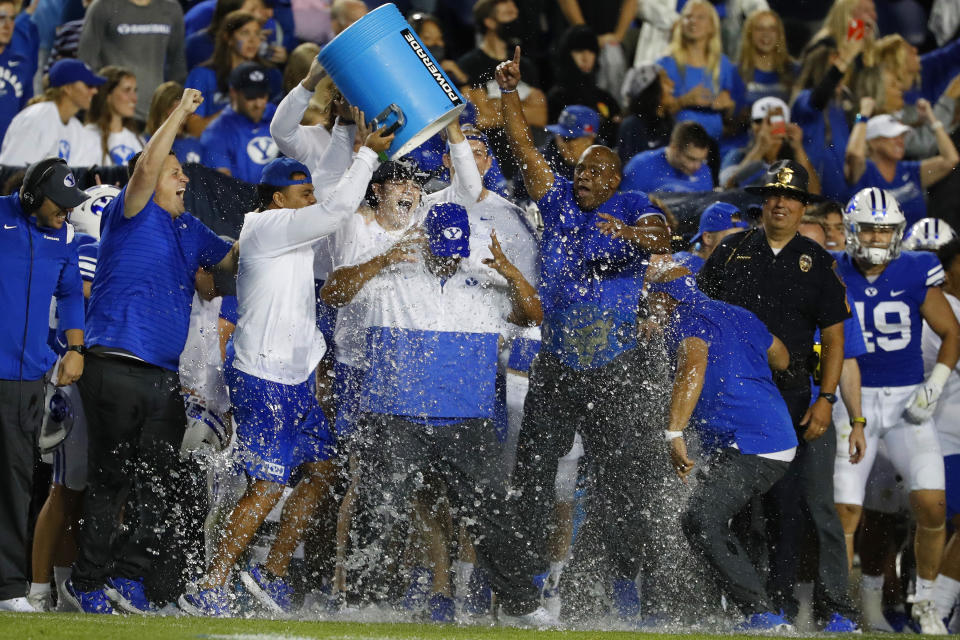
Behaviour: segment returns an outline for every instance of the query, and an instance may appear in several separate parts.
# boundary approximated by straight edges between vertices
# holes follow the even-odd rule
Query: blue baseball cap
[[[748,228],[748,224],[739,208],[731,204],[717,201],[713,203],[705,209],[701,215],[697,234],[691,240],[691,244],[695,243],[700,239],[704,232],[715,232],[722,231],[733,228]],[[740,220],[733,220],[733,216],[739,216]]]
[[[701,292],[697,286],[695,277],[687,272],[687,274],[669,281],[663,282],[648,282],[647,286],[650,293],[664,293],[683,304],[695,304],[708,297]]]
[[[430,250],[436,257],[468,257],[470,253],[469,243],[470,231],[469,221],[466,209],[462,206],[451,202],[435,204],[428,212],[424,221],[424,226]]]
[[[95,74],[89,66],[79,59],[61,59],[52,65],[48,73],[49,79],[49,87],[54,88],[59,87],[79,81],[91,87],[97,87],[102,85],[106,82],[106,78]]]
[[[294,159],[286,157],[281,157],[273,160],[263,167],[259,184],[277,187],[283,187],[302,184],[312,184],[312,177],[309,169],[302,163]],[[307,177],[300,179],[296,179],[292,177],[298,173],[302,173]]]
[[[548,131],[565,138],[577,138],[592,135],[597,135],[600,123],[599,113],[593,109],[582,105],[572,105],[563,109],[558,118],[558,123],[546,126]]]

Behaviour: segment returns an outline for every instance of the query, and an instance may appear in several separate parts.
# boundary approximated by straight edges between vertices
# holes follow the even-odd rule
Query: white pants
[[[907,491],[926,490],[943,490],[945,486],[944,467],[937,432],[931,419],[917,425],[907,422],[903,416],[904,409],[917,386],[912,385],[904,387],[862,388],[862,407],[867,423],[865,433],[867,445],[864,459],[857,464],[851,464],[848,459],[849,417],[838,406],[835,411],[838,442],[834,483],[835,502],[842,504],[863,505],[867,486],[882,441],[889,460],[898,475],[902,476]]]

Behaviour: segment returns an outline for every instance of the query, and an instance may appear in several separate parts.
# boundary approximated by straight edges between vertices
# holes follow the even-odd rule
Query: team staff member
[[[59,318],[69,345],[57,372],[59,385],[74,383],[84,370],[84,318],[83,289],[72,228],[65,224],[68,212],[88,198],[78,187],[64,160],[48,158],[28,167],[20,193],[0,198],[0,267],[6,275],[0,287],[0,307],[4,310],[0,324],[4,338],[0,342],[0,611],[33,611],[26,598],[27,521],[32,482],[35,439],[43,414],[45,374],[56,361],[56,355],[47,343],[50,300],[57,298]]]
[[[184,554],[165,550],[160,543],[176,545],[174,530],[179,493],[170,467],[176,464],[186,421],[177,372],[188,330],[195,275],[198,268],[235,272],[236,251],[185,210],[183,198],[188,181],[171,149],[182,122],[201,104],[202,96],[195,89],[185,89],[179,104],[153,136],[140,156],[131,161],[131,180],[103,212],[100,253],[87,314],[88,336],[91,347],[87,374],[79,386],[89,429],[88,484],[79,539],[79,553],[72,577],[65,585],[67,603],[76,610],[94,613],[112,613],[114,601],[126,612],[143,613],[155,611],[144,591],[143,577],[166,575],[157,569],[160,563],[185,563]],[[114,544],[121,512],[132,495],[137,526],[116,548]],[[181,587],[157,581],[164,598],[171,599]],[[137,474],[129,474],[130,464],[136,465]]]
[[[800,495],[806,502],[820,541],[816,612],[826,622],[836,613],[849,619],[853,614],[847,593],[847,565],[843,531],[833,503],[833,469],[836,441],[830,417],[843,362],[844,340],[843,321],[850,315],[843,283],[836,274],[836,261],[816,243],[798,234],[805,207],[815,197],[808,192],[808,173],[795,161],[783,160],[771,166],[760,186],[746,188],[764,197],[761,227],[727,237],[707,260],[697,279],[702,291],[714,298],[741,306],[755,313],[775,336],[782,340],[790,352],[790,367],[774,376],[801,439],[789,471],[767,495],[771,572],[768,589],[776,607],[783,608],[790,620],[798,613],[793,594],[802,523]],[[821,333],[821,390],[811,406],[809,363],[813,354],[814,334],[819,326]]]

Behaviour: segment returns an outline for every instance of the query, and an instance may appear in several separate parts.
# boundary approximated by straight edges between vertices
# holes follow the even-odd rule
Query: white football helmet
[[[946,221],[936,218],[923,218],[912,225],[905,235],[903,241],[903,249],[911,251],[925,251],[934,252],[957,237],[956,233]]]
[[[846,206],[843,215],[846,234],[846,253],[852,257],[858,258],[875,265],[884,264],[896,259],[900,254],[903,234],[906,223],[906,219],[895,197],[887,191],[874,187],[869,187],[856,193]],[[868,225],[890,227],[895,230],[888,246],[884,247],[862,246],[860,240],[861,227]]]
[[[79,206],[73,209],[69,216],[69,222],[77,232],[87,234],[99,240],[100,236],[100,224],[103,210],[109,202],[113,200],[120,191],[117,187],[110,185],[96,185],[85,190],[90,197]]]

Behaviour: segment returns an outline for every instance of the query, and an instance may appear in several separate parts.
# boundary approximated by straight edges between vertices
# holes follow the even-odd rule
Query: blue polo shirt
[[[633,226],[645,214],[663,214],[640,192],[618,192],[593,211],[582,211],[575,200],[571,181],[555,175],[552,187],[537,203],[544,222],[544,230],[541,242],[541,275],[539,291],[543,308],[542,350],[556,356],[567,366],[580,370],[603,366],[622,353],[636,346],[636,322],[641,288],[649,254],[622,240],[606,236],[596,228],[599,213],[607,213]]]
[[[898,201],[907,221],[907,228],[922,218],[926,217],[926,205],[920,171],[921,161],[898,161],[896,173],[892,181],[887,181],[880,172],[872,160],[867,159],[864,173],[852,188],[853,193],[869,187],[877,187],[891,192]]]
[[[667,336],[671,352],[675,353],[681,341],[690,337],[700,338],[708,344],[708,363],[703,387],[690,423],[699,432],[704,449],[708,451],[736,445],[743,454],[763,454],[786,450],[798,445],[791,418],[784,401],[773,381],[766,352],[774,341],[772,335],[757,316],[743,308],[703,296],[694,304],[680,304]]]
[[[144,208],[133,218],[125,218],[123,214],[126,191],[125,187],[104,209],[101,224],[100,251],[88,309],[86,341],[88,345],[122,349],[153,365],[174,371],[178,370],[179,358],[187,335],[197,268],[211,268],[225,257],[232,246],[187,212],[174,219],[151,198]]]
[[[264,166],[278,156],[279,150],[269,131],[270,123],[276,108],[273,104],[268,104],[261,120],[257,123],[252,122],[248,117],[236,112],[230,107],[225,108],[220,114],[205,130],[200,140],[204,149],[203,164],[212,169],[229,168],[233,177],[254,184],[259,182]]]
[[[620,187],[622,191],[638,191],[646,193],[661,192],[690,192],[711,191],[713,187],[712,175],[708,166],[705,162],[694,175],[688,175],[669,164],[666,157],[666,147],[648,151],[636,155],[627,163],[623,171],[623,180]]]
[[[57,310],[63,329],[84,329],[84,298],[76,242],[68,242],[68,225],[58,230],[38,227],[35,218],[28,217],[21,206],[19,193],[0,198],[0,270],[4,274],[0,281],[0,336],[0,380],[39,380],[56,361],[56,355],[48,343],[51,298],[57,298]]]

